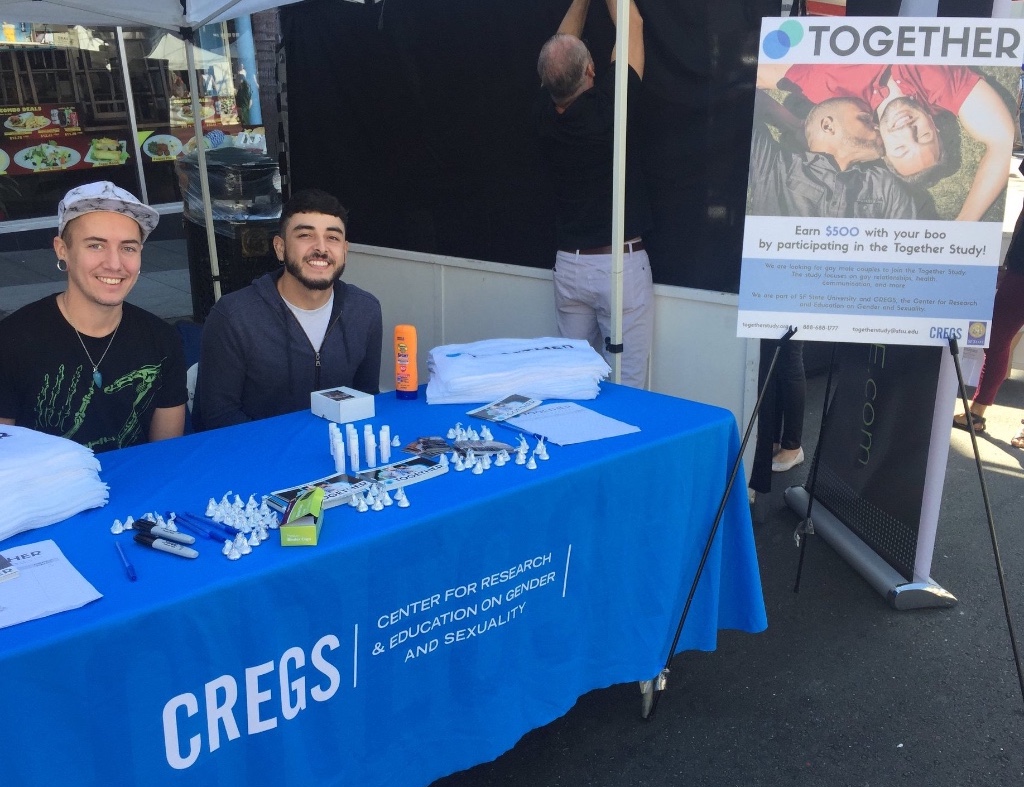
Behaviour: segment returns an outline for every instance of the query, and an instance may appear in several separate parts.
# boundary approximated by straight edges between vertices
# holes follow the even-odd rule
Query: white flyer
[[[561,402],[539,406],[521,415],[508,419],[504,423],[522,432],[544,437],[548,441],[558,445],[568,445],[622,435],[641,431],[638,427],[622,422],[581,406],[573,402]]]
[[[27,545],[8,548],[0,552],[19,572],[18,576],[0,584],[0,629],[78,607],[103,597],[69,562],[54,541],[46,540]]]

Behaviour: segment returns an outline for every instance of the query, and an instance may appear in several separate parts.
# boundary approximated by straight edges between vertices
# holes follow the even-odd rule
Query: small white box
[[[364,419],[373,418],[375,414],[374,396],[346,387],[338,387],[319,391],[311,392],[311,410],[313,414],[338,423],[349,423]]]

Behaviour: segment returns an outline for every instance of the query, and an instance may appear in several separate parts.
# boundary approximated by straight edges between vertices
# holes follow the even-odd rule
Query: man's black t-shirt
[[[55,296],[48,296],[17,311],[0,322],[0,417],[13,418],[17,425],[72,439],[99,452],[147,442],[154,409],[179,406],[187,401],[184,354],[176,331],[157,317],[137,307],[124,303],[122,320],[111,342],[111,337],[81,337],[93,360],[100,361],[103,388],[94,386],[92,367],[74,330],[60,312]]]
[[[541,152],[552,180],[556,202],[558,248],[564,250],[587,249],[610,245],[612,229],[612,183],[614,131],[614,68],[610,68],[595,81],[594,87],[577,97],[563,113],[558,113],[548,93],[543,90],[539,100],[538,130]],[[643,187],[636,154],[635,121],[642,81],[634,70],[628,68],[627,150],[625,224],[625,240],[641,236],[650,226],[650,211]]]

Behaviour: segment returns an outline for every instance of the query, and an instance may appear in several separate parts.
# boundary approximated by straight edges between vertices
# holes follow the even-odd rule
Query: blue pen
[[[183,521],[206,529],[215,532],[219,532],[223,533],[222,538],[232,538],[237,535],[237,531],[227,526],[208,519],[202,519],[197,515],[186,512],[178,512],[176,518]]]
[[[219,532],[219,528],[215,531],[211,523],[208,524],[199,520],[196,516],[183,512],[176,512],[176,521],[186,527],[204,535],[211,534],[217,535]]]
[[[212,540],[220,542],[224,539],[221,536],[199,523],[183,517],[179,514],[176,514],[176,522],[181,524],[185,529],[189,530],[198,535],[204,536]]]
[[[115,541],[115,546],[125,569],[127,577],[133,582],[137,580],[137,575],[134,567],[127,558],[122,548],[120,543]]]
[[[238,534],[239,530],[231,526],[224,523],[217,522],[207,517],[186,512],[186,515],[190,520],[208,528],[215,532],[219,530],[224,533],[225,537],[234,537]]]

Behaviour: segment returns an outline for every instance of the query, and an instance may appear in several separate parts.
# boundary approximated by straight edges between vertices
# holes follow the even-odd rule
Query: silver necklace
[[[102,375],[98,368],[102,363],[112,344],[120,325],[120,318],[103,353],[98,361],[94,363],[91,355],[85,345],[81,335],[71,320],[65,293],[64,304],[67,320],[75,332],[84,351],[92,367],[92,377],[94,384],[97,389],[102,389]]]

